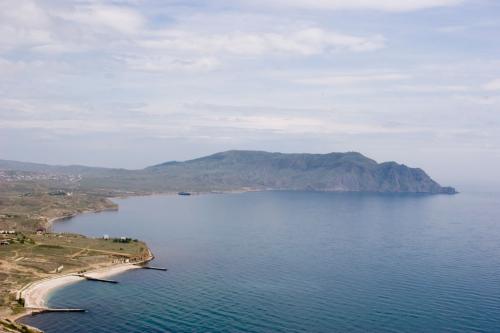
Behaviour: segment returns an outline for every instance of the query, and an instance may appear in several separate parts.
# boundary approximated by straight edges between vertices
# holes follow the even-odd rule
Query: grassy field
[[[70,234],[17,234],[0,237],[0,239],[9,239],[10,244],[0,246],[0,299],[0,315],[6,316],[23,310],[21,304],[16,301],[16,292],[24,285],[32,281],[62,273],[80,272],[99,268],[126,261],[137,261],[145,259],[148,255],[148,248],[143,242],[132,240],[121,242],[110,240],[88,238],[80,235]]]
[[[36,182],[27,182],[4,183],[0,183],[0,230],[33,231],[40,227],[47,227],[49,219],[74,215],[86,211],[97,211],[117,209],[117,205],[112,202],[102,193],[85,192],[74,188],[66,188],[61,190],[53,185]],[[53,195],[58,191],[62,191],[63,195]]]
[[[128,261],[132,262],[146,259],[149,255],[149,250],[143,242],[130,239],[125,241],[96,239],[74,234],[36,233],[37,229],[50,227],[50,219],[69,217],[83,212],[109,210],[117,209],[117,206],[106,197],[124,195],[120,193],[111,193],[101,190],[83,190],[76,184],[57,180],[44,180],[0,181],[0,252],[0,332],[33,332],[22,326],[3,319],[25,311],[21,302],[16,299],[17,291],[28,283],[59,274],[75,273],[92,270]],[[6,231],[14,233],[1,233]]]

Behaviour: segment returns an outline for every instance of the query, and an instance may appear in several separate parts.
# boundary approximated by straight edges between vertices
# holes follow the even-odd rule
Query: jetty
[[[52,308],[42,307],[40,308],[27,308],[32,311],[32,314],[51,313],[52,312],[85,312],[88,310],[76,308]]]
[[[111,283],[116,284],[119,282],[115,280],[102,279],[89,276],[82,274],[77,274],[77,276],[84,278],[89,281],[94,281],[98,282]]]
[[[136,265],[143,269],[157,270],[162,271],[166,271],[169,269],[161,267],[150,266]]]

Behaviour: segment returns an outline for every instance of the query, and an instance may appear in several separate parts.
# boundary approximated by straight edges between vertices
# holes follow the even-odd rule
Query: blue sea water
[[[117,200],[120,211],[82,215],[56,225],[55,232],[76,232],[98,237],[104,234],[140,238],[149,244],[156,256],[153,265],[169,267],[168,272],[141,270],[130,271],[116,277],[118,285],[89,282],[78,283],[55,292],[49,299],[50,306],[86,308],[88,313],[45,314],[26,318],[25,322],[50,332],[357,332],[500,332],[500,194],[463,193],[458,195],[399,195],[298,192],[261,192],[254,193],[189,196],[164,196],[136,197]]]

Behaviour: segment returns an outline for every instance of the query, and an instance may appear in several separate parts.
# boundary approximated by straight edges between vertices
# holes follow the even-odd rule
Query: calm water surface
[[[50,306],[86,308],[89,312],[82,314],[48,314],[26,318],[26,322],[50,332],[376,332],[500,332],[500,194],[463,194],[453,196],[346,194],[298,192],[264,192],[227,195],[137,197],[119,200],[120,211],[83,215],[55,226],[55,231],[83,233],[92,236],[128,236],[145,240],[156,254],[155,265],[169,267],[169,272],[137,270],[117,276],[118,285],[84,282],[56,291],[49,300]]]

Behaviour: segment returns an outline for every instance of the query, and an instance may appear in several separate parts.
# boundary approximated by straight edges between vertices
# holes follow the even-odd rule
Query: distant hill
[[[98,188],[116,190],[151,192],[174,191],[190,191],[194,192],[244,190],[296,190],[407,193],[442,193],[451,194],[456,193],[455,189],[441,186],[427,175],[423,170],[392,162],[379,163],[356,152],[320,154],[288,154],[257,151],[235,151],[219,153],[204,157],[183,162],[167,162],[139,170],[112,169],[77,166],[53,166],[0,160],[0,169],[13,169],[25,171],[48,172],[65,174],[72,173],[81,175],[81,188]]]

